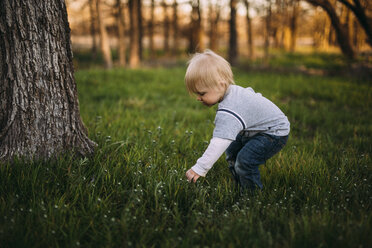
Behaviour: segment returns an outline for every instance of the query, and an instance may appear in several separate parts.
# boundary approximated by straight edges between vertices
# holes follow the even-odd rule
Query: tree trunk
[[[249,0],[245,0],[244,2],[246,7],[247,15],[246,13],[247,27],[247,36],[248,46],[249,58],[251,58],[251,60],[254,56],[253,44],[252,29],[252,23],[251,18],[249,13],[250,5]]]
[[[129,64],[131,68],[135,68],[139,67],[140,63],[140,46],[139,48],[140,38],[138,16],[139,0],[129,0],[130,22],[130,53]]]
[[[178,5],[177,0],[174,0],[173,7],[173,48],[172,46],[173,54],[176,55],[177,55],[179,47],[179,37],[178,18]]]
[[[200,4],[200,0],[192,0],[191,3],[192,6],[191,19],[190,39],[189,44],[189,51],[190,53],[194,53],[203,49],[201,42],[201,17]]]
[[[365,32],[368,38],[367,41],[370,47],[371,46],[372,48],[372,31],[371,22],[368,18],[365,12],[366,9],[369,9],[363,7],[359,0],[353,0],[354,4],[351,3],[345,0],[337,0],[342,3],[351,10],[352,10],[355,16],[358,20],[361,26]]]
[[[296,47],[297,33],[297,22],[299,11],[300,5],[299,7],[299,2],[298,0],[294,0],[292,3],[292,13],[290,21],[290,29],[291,33],[290,38],[290,51],[293,52],[294,52]]]
[[[154,39],[154,25],[155,21],[154,17],[155,5],[155,0],[151,0],[150,18],[149,25],[148,24],[149,32],[149,42],[150,54],[151,58],[155,58],[155,54]]]
[[[264,58],[266,64],[268,62],[269,52],[270,41],[271,27],[272,8],[270,0],[267,0],[268,4],[267,10],[267,14],[265,18],[265,26],[264,45]]]
[[[90,29],[92,40],[92,48],[91,50],[93,59],[96,59],[97,55],[97,47],[96,30],[96,12],[94,6],[94,0],[89,0],[90,22],[91,21],[90,25]]]
[[[138,5],[137,14],[137,18],[139,33],[138,43],[139,49],[138,54],[139,52],[139,60],[142,61],[143,57],[143,45],[142,41],[143,35],[142,15],[142,0],[137,0],[138,2],[137,7]]]
[[[119,62],[119,66],[124,67],[125,67],[126,63],[126,55],[125,36],[124,31],[125,33],[125,24],[124,19],[123,8],[121,2],[121,0],[117,0],[116,3],[118,12],[117,15],[118,37],[118,46]]]
[[[1,0],[0,5],[0,138],[0,160],[10,160],[16,156],[44,159],[72,150],[83,155],[88,155],[93,152],[95,145],[87,136],[85,128],[80,117],[79,106],[73,68],[70,33],[65,2],[61,0],[25,0],[21,1]]]
[[[327,12],[328,16],[329,16],[333,27],[336,33],[336,35],[337,41],[343,54],[349,59],[353,59],[355,55],[345,29],[343,28],[341,23],[336,13],[334,8],[328,0],[305,0],[315,6],[320,6],[323,10]]]
[[[100,43],[101,50],[104,60],[106,70],[112,68],[113,63],[112,62],[111,52],[109,42],[109,40],[105,24],[104,25],[104,20],[102,17],[101,0],[96,0],[96,6],[98,23],[99,27]]]
[[[220,18],[221,10],[221,6],[219,2],[218,2],[213,5],[213,4],[210,0],[209,3],[209,19],[210,23],[209,36],[209,46],[212,51],[217,51],[218,47],[218,25]]]
[[[229,31],[230,36],[229,37],[229,54],[228,52],[229,61],[232,65],[236,65],[237,61],[238,52],[237,49],[237,37],[236,18],[236,14],[237,0],[230,0],[230,10]]]
[[[164,39],[164,44],[163,48],[165,53],[168,54],[169,54],[169,22],[168,11],[168,7],[167,3],[163,0],[162,2],[163,14],[163,21]]]

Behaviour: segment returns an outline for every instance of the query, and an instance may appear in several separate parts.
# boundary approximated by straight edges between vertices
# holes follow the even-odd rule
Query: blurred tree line
[[[75,13],[69,13],[71,23],[78,23],[78,25],[71,24],[73,35],[89,35],[91,39],[91,51],[94,58],[101,51],[107,69],[113,66],[110,42],[115,38],[118,55],[118,65],[122,67],[127,66],[133,68],[139,67],[144,57],[144,49],[148,58],[155,59],[159,51],[168,56],[176,56],[185,52],[192,53],[209,48],[216,51],[226,52],[230,63],[236,64],[239,56],[245,50],[244,56],[254,59],[258,50],[255,41],[259,40],[262,48],[262,56],[267,59],[271,47],[278,48],[291,52],[295,51],[300,36],[311,38],[313,47],[323,49],[329,46],[338,46],[343,54],[350,59],[354,59],[363,48],[371,49],[372,45],[372,3],[368,0],[67,0],[70,11],[73,5],[79,6]],[[72,21],[78,12],[80,21]]]

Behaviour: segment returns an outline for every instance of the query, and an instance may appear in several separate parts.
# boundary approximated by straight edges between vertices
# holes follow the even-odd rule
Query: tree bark
[[[247,15],[246,13],[247,29],[247,36],[248,46],[249,58],[251,58],[251,60],[254,56],[253,44],[252,29],[252,23],[251,18],[249,13],[250,5],[249,0],[245,0],[244,3],[246,7]]]
[[[0,138],[0,161],[11,160],[16,156],[44,159],[72,150],[85,156],[94,152],[95,143],[87,137],[86,130],[80,117],[79,106],[73,68],[70,33],[65,2],[61,0],[25,0],[21,1],[1,0],[0,5]]]
[[[229,30],[229,35],[230,33],[229,40],[229,54],[228,52],[229,61],[232,65],[236,65],[237,61],[238,52],[237,43],[237,38],[236,19],[236,14],[237,0],[230,0],[230,11]]]
[[[108,69],[112,68],[113,64],[112,60],[110,47],[109,42],[109,40],[105,24],[104,25],[104,20],[102,17],[102,15],[101,0],[96,0],[97,19],[98,21],[99,28],[100,42],[100,46],[103,57],[104,58],[105,68]]]
[[[139,52],[139,58],[141,62],[143,58],[143,42],[142,44],[143,36],[143,31],[142,14],[142,0],[136,0],[138,1],[137,5],[138,7],[137,12],[137,17],[139,33],[138,43],[139,49],[138,54]]]
[[[96,12],[94,6],[94,0],[89,0],[90,22],[91,21],[90,25],[90,29],[92,40],[92,50],[91,48],[92,54],[92,58],[95,59],[96,59],[97,55],[97,47],[96,30]]]
[[[210,1],[209,2],[209,20],[210,24],[209,33],[209,46],[212,51],[217,51],[218,47],[218,24],[220,19],[221,11],[221,6],[219,2],[218,2],[214,4]]]
[[[126,53],[125,36],[124,32],[125,32],[124,11],[121,1],[122,0],[116,0],[117,13],[117,17],[118,37],[118,46],[119,62],[119,66],[121,67],[125,67],[126,63]]]
[[[194,52],[199,51],[203,50],[202,38],[201,23],[201,15],[200,4],[200,0],[193,0],[191,1],[190,1],[192,6],[191,19],[191,26],[190,32],[189,51],[191,53],[196,53]]]
[[[339,45],[342,52],[347,58],[352,59],[355,57],[355,54],[352,47],[346,31],[342,26],[342,25],[336,13],[334,8],[328,0],[306,0],[306,1],[315,6],[319,6],[325,11],[326,11],[331,21],[333,27],[336,33],[336,36],[338,44]]]
[[[290,21],[290,29],[291,33],[290,38],[290,51],[293,52],[294,52],[296,47],[297,33],[297,22],[299,11],[300,6],[299,5],[299,1],[297,0],[293,0],[292,5],[292,11]]]
[[[139,47],[140,39],[139,24],[138,20],[138,16],[139,0],[129,0],[130,22],[130,53],[129,64],[131,68],[135,68],[139,67],[140,63],[140,45]]]
[[[371,21],[369,21],[367,16],[365,12],[365,10],[359,0],[353,0],[354,4],[353,4],[346,0],[337,0],[340,2],[350,9],[358,20],[360,24],[365,32],[368,38],[367,41],[370,47],[371,46],[372,48],[372,32]]]
[[[155,0],[151,0],[150,17],[149,23],[148,26],[149,38],[149,42],[150,54],[151,58],[155,58],[155,54],[154,39],[154,28],[155,20],[154,16],[155,6]]]
[[[170,38],[169,31],[170,24],[169,22],[168,11],[168,7],[167,3],[163,0],[161,4],[163,9],[163,21],[164,39],[164,43],[163,48],[165,53],[168,54],[169,54],[169,36]]]
[[[267,0],[268,5],[267,10],[267,14],[265,18],[265,26],[264,45],[264,58],[266,64],[268,62],[269,54],[270,39],[271,29],[271,28],[272,8],[270,0]]]
[[[177,0],[174,0],[173,5],[173,39],[173,43],[172,50],[174,55],[177,55],[179,47],[179,37],[178,18],[178,5]]]

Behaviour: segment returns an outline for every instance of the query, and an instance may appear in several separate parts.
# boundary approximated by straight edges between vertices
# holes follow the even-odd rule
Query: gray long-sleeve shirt
[[[214,164],[241,130],[246,130],[254,132],[261,132],[278,136],[285,136],[289,134],[290,128],[290,124],[287,118],[281,110],[273,103],[259,93],[255,93],[252,88],[245,88],[235,85],[230,85],[223,99],[219,104],[215,120],[215,127],[211,141],[203,156],[198,159],[196,164],[192,167],[193,171],[204,177]]]
[[[242,130],[246,130],[254,132],[261,132],[278,136],[285,136],[289,134],[290,128],[290,124],[287,118],[281,110],[273,103],[259,93],[254,92],[253,88],[245,88],[235,85],[230,85],[222,101],[219,103],[217,113],[215,119],[215,128],[213,132],[213,137],[217,137],[227,139],[234,140],[237,134]]]

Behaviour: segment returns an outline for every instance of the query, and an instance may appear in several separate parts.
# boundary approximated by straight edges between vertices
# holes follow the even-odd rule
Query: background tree
[[[229,30],[229,50],[228,55],[229,61],[232,65],[236,65],[237,61],[238,52],[237,37],[236,17],[237,0],[230,0],[230,11]]]
[[[220,20],[221,12],[221,3],[218,1],[213,4],[211,0],[209,0],[209,12],[208,10],[209,18],[209,46],[211,50],[216,51],[217,51],[218,47],[218,24]]]
[[[109,69],[112,68],[113,62],[112,63],[111,51],[109,41],[109,39],[104,21],[104,19],[102,9],[102,4],[101,0],[96,0],[96,4],[97,18],[99,27],[100,45],[101,51],[104,59],[105,67],[105,68]]]
[[[271,0],[267,0],[266,12],[265,21],[264,41],[264,56],[265,62],[268,62],[269,52],[270,41],[270,37],[272,30],[272,26],[271,22],[272,16],[272,5]]]
[[[251,58],[251,60],[254,56],[253,41],[253,40],[252,21],[250,15],[250,0],[244,0],[244,4],[246,8],[246,14],[247,32],[247,36],[248,54],[249,58]]]
[[[329,40],[331,25],[329,19],[327,15],[324,11],[321,11],[315,10],[313,20],[313,26],[311,30],[311,31],[313,35],[313,44],[315,48],[326,49],[329,47]]]
[[[139,58],[141,62],[143,58],[143,39],[144,33],[143,26],[142,5],[142,0],[137,0],[138,2],[137,7],[138,5],[137,12],[137,18],[138,26],[139,32],[138,30],[139,36],[138,42],[139,50]]]
[[[89,9],[90,15],[90,32],[92,40],[92,48],[91,50],[92,54],[92,58],[95,59],[97,55],[97,47],[96,28],[96,13],[95,4],[95,0],[88,0]]]
[[[139,15],[138,17],[139,10],[140,0],[129,0],[130,25],[130,51],[129,64],[131,68],[137,68],[140,64],[140,38]]]
[[[150,11],[150,19],[148,22],[148,28],[149,40],[149,44],[150,54],[151,58],[154,58],[155,56],[154,37],[155,19],[155,14],[154,16],[155,8],[155,0],[151,0]]]
[[[173,9],[173,18],[172,22],[173,30],[173,49],[172,47],[173,54],[177,54],[179,47],[179,36],[178,19],[178,5],[177,0],[174,0],[173,3],[172,7]]]
[[[368,0],[363,2],[359,0],[338,0],[339,2],[343,4],[353,12],[355,16],[358,20],[361,26],[365,32],[368,38],[367,41],[372,48],[372,29],[371,18],[367,18],[366,10],[370,9],[371,2]]]
[[[164,44],[163,48],[165,53],[168,54],[169,54],[169,37],[170,37],[169,33],[170,27],[170,23],[168,15],[168,5],[165,0],[162,0],[161,4],[163,9],[163,21],[164,39]]]
[[[17,1],[1,0],[0,5],[0,138],[0,160],[8,160],[15,156],[25,156],[29,158],[47,158],[68,151],[73,150],[83,155],[87,155],[93,152],[95,145],[87,136],[86,130],[80,117],[79,106],[73,68],[70,33],[65,2],[61,0],[46,0],[42,1],[32,0]]]
[[[291,0],[290,6],[291,4],[291,9],[290,22],[289,20],[290,26],[290,51],[293,52],[295,51],[296,45],[297,35],[298,23],[298,17],[300,10],[299,0]]]
[[[318,6],[322,8],[328,15],[331,21],[331,22],[336,34],[337,41],[343,54],[348,58],[351,59],[355,57],[355,54],[350,42],[347,31],[346,30],[342,25],[333,5],[331,4],[329,0],[305,0],[315,6]]]
[[[125,28],[124,9],[121,0],[116,0],[117,17],[116,18],[117,22],[118,42],[118,48],[119,62],[119,66],[124,67],[126,64],[126,54],[125,35]]]
[[[189,35],[189,49],[188,49],[190,53],[195,53],[193,52],[203,50],[202,37],[201,15],[200,2],[200,0],[193,0],[191,1],[190,1],[192,8],[191,17],[191,21]]]

